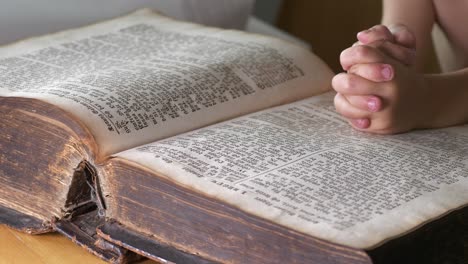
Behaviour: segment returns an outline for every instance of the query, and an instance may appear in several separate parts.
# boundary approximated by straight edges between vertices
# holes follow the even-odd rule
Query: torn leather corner
[[[84,248],[91,253],[101,258],[102,259],[111,263],[121,264],[128,263],[143,259],[144,258],[126,249],[112,243],[99,238],[96,232],[97,227],[104,224],[105,219],[97,215],[97,211],[95,210],[84,214],[76,216],[71,220],[60,220],[53,224],[56,230],[70,239],[75,243]]]

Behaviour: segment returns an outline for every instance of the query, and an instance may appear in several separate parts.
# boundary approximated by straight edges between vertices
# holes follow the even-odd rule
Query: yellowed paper
[[[358,248],[371,248],[390,238],[401,235],[422,224],[467,204],[468,200],[468,162],[466,155],[468,148],[468,126],[447,129],[422,131],[390,136],[376,136],[355,131],[334,111],[332,101],[333,93],[262,111],[123,152],[115,156],[138,163],[183,185],[236,206],[248,212],[304,233],[340,244]]]
[[[0,49],[0,95],[37,98],[54,104],[72,113],[88,126],[100,147],[100,157],[197,128],[251,112],[318,94],[329,89],[332,72],[317,57],[305,50],[281,40],[234,31],[228,31],[180,22],[143,10],[126,17],[81,29],[68,31],[40,38],[25,41]]]

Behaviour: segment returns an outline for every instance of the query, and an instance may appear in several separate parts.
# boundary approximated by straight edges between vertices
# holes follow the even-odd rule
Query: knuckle
[[[340,53],[340,57],[339,60],[342,67],[346,70],[348,68],[349,64],[349,63],[352,59],[351,58],[352,48],[349,48],[344,50]]]
[[[337,112],[341,114],[343,113],[343,104],[341,99],[339,95],[340,94],[337,94],[334,99],[334,105]]]
[[[392,34],[388,28],[387,26],[383,25],[376,25],[375,28],[375,32],[376,30],[379,34],[380,35],[385,38],[388,38],[392,36]]]
[[[354,118],[353,114],[345,107],[341,108],[339,113],[344,117],[347,118]]]
[[[339,56],[340,62],[342,61],[346,54],[346,50],[343,50],[340,54]]]
[[[348,48],[344,50],[340,53],[340,60],[342,60],[348,57],[350,52],[352,48]]]
[[[386,26],[379,24],[380,25],[375,25],[373,28],[373,30],[378,31],[384,31],[386,28]]]
[[[335,103],[335,108],[336,112],[343,116],[344,116],[341,105],[339,103]]]
[[[348,118],[351,116],[350,113],[350,112],[346,103],[341,96],[337,96],[336,98],[335,96],[335,100],[334,102],[336,111],[343,116]]]
[[[355,49],[354,53],[357,58],[365,58],[369,56],[370,51],[370,47],[368,46],[360,45],[362,46],[356,46]]]
[[[334,97],[334,104],[336,105],[339,99],[340,94],[338,92]]]
[[[339,81],[342,79],[342,74],[337,74],[339,75],[335,75],[332,80],[332,86],[334,89],[338,91],[341,90],[342,86],[341,83],[343,82]]]
[[[335,76],[332,80],[332,87],[338,92],[342,92],[346,93],[348,91],[352,89],[354,81],[352,79],[352,74],[343,73]]]
[[[344,76],[343,81],[343,89],[348,90],[352,90],[352,89],[354,86],[355,80],[354,80],[355,78],[350,74],[346,74],[348,75]]]

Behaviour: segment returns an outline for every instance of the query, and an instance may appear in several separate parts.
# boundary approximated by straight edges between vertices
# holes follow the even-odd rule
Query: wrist
[[[427,106],[427,113],[428,119],[424,125],[427,128],[432,128],[443,127],[461,124],[468,122],[468,69],[466,69],[461,71],[443,74],[432,74],[424,75],[423,80],[424,89],[426,90]]]

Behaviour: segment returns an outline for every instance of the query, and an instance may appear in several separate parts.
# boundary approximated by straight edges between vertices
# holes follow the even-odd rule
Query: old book
[[[468,126],[419,131],[391,136],[379,136],[356,132],[334,111],[330,89],[332,73],[326,65],[308,51],[281,40],[229,30],[223,30],[175,21],[147,10],[143,10],[124,17],[83,28],[23,41],[0,49],[0,150],[0,222],[32,234],[57,230],[104,259],[114,262],[129,262],[143,256],[156,260],[183,263],[435,263],[448,259],[462,263],[467,260],[468,146]]]

